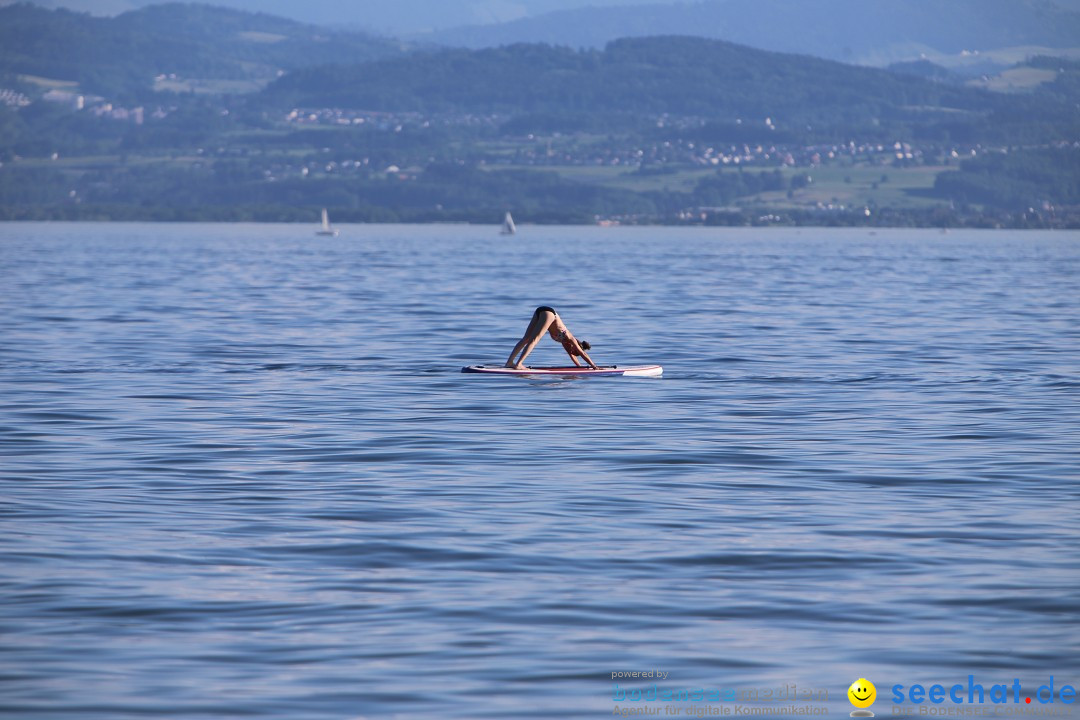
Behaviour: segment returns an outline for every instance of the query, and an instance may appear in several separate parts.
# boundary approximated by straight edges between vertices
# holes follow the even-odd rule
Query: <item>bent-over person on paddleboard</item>
[[[592,346],[587,342],[578,340],[572,335],[555,310],[548,306],[540,306],[535,310],[529,325],[525,333],[515,346],[505,366],[516,369],[525,369],[524,361],[547,331],[555,341],[560,343],[575,365],[580,367],[577,357],[583,358],[591,368],[598,369],[586,352]]]

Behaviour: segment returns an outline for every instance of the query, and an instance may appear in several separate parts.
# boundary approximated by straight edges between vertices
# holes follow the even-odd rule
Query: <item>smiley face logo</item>
[[[848,690],[848,697],[850,702],[857,708],[866,708],[872,705],[876,698],[876,688],[872,683],[864,678],[861,678],[852,683]]]

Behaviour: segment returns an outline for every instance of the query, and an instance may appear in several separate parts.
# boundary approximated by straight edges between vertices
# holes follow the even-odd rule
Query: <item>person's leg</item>
[[[523,337],[514,347],[504,367],[515,367],[516,365],[515,358],[525,345],[527,341],[527,337]]]
[[[520,368],[527,357],[538,343],[555,319],[554,312],[538,309],[534,314],[524,335],[515,346],[506,364],[507,367]],[[521,357],[514,361],[520,351]]]

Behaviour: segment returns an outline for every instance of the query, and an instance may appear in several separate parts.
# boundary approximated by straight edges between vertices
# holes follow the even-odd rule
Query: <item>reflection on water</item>
[[[525,228],[511,240],[479,227],[344,227],[339,238],[318,238],[294,226],[8,224],[0,228],[0,445],[2,464],[3,705],[15,717],[595,718],[612,715],[613,672],[664,669],[669,687],[825,687],[832,717],[850,712],[845,689],[858,677],[874,680],[878,715],[889,714],[889,686],[978,681],[1077,684],[1080,552],[1076,540],[1080,238],[1075,234],[885,231]],[[461,365],[503,362],[538,303],[556,306],[599,363],[663,363],[664,379],[494,378],[459,374]],[[555,364],[562,350],[545,340],[529,362]]]

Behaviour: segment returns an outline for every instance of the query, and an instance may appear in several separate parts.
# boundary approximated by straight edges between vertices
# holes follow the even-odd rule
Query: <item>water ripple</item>
[[[485,227],[357,227],[324,241],[290,226],[7,225],[0,231],[0,521],[0,645],[3,712],[19,718],[300,718],[592,718],[612,715],[611,672],[663,668],[673,687],[827,686],[831,715],[850,712],[842,692],[859,675],[890,683],[963,681],[968,674],[1035,688],[1053,675],[1063,684],[1080,664],[1076,507],[1080,371],[1080,238],[1075,234],[881,231],[523,228],[521,242],[497,243]],[[665,364],[662,379],[482,378],[459,374],[461,365],[502,362],[538,303],[553,304],[601,362]],[[559,348],[544,342],[530,361],[558,363]]]

